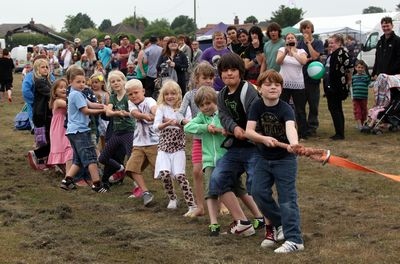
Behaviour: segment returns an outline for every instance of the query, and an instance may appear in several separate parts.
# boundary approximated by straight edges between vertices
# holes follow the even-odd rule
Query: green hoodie
[[[187,133],[193,134],[201,136],[202,144],[202,155],[203,169],[207,167],[215,167],[217,160],[221,158],[225,153],[227,149],[220,147],[225,138],[221,133],[211,134],[213,133],[208,132],[208,125],[213,125],[217,128],[223,129],[217,112],[212,116],[204,115],[203,113],[199,112],[197,116],[184,126],[184,131]]]

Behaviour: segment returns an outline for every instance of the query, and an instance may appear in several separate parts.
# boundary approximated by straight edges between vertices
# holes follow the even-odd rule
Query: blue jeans
[[[86,168],[89,164],[93,164],[93,163],[97,164],[97,157],[96,150],[94,144],[92,140],[90,131],[85,132],[73,134],[66,134],[70,142],[71,146],[73,150],[73,159],[72,163],[80,167]]]
[[[296,182],[297,166],[297,161],[295,157],[291,156],[278,160],[268,160],[261,157],[256,164],[252,185],[252,195],[258,207],[261,211],[272,223],[276,227],[282,225],[285,239],[297,243],[303,243],[300,227],[300,214],[297,202]],[[275,183],[278,195],[278,205],[273,198],[272,187]]]
[[[259,157],[258,151],[255,146],[253,147],[235,147],[229,148],[222,158],[217,161],[216,166],[211,176],[209,188],[209,195],[218,195],[218,196],[230,191],[235,192],[236,188],[240,185],[240,177],[245,171],[247,175],[246,182],[247,193],[251,194],[252,179],[254,174],[255,165]]]

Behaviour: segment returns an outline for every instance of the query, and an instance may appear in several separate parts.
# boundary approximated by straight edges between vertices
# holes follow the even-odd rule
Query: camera
[[[291,47],[295,46],[295,43],[294,42],[289,42],[291,43],[287,43],[286,46],[293,46]]]

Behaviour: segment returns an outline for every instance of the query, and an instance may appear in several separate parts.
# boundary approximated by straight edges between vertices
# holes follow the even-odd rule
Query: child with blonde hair
[[[133,188],[132,193],[132,197],[142,196],[145,207],[153,200],[153,194],[150,193],[145,183],[142,173],[149,164],[154,171],[157,154],[157,146],[159,142],[159,138],[153,127],[153,123],[157,108],[157,102],[151,97],[145,97],[145,90],[140,80],[132,79],[126,83],[125,87],[128,98],[129,109],[131,116],[136,119],[136,127],[133,138],[133,147],[131,155],[126,165],[126,173],[136,181],[138,185]]]
[[[130,116],[128,104],[128,99],[125,88],[126,78],[124,74],[121,71],[115,70],[109,73],[108,78],[108,87],[111,87],[113,93],[111,94],[109,102],[106,108],[106,116],[112,118],[112,135],[107,139],[107,143],[104,148],[99,157],[99,162],[104,165],[105,165],[103,177],[103,183],[117,183],[122,181],[125,176],[125,169],[123,163],[124,158],[126,155],[130,155],[132,147],[133,135],[135,128],[135,120]],[[107,172],[114,172],[112,175]],[[121,157],[121,159],[115,157]]]
[[[182,125],[179,123],[183,118],[179,111],[182,100],[181,87],[174,81],[166,81],[160,90],[157,102],[158,106],[153,125],[156,132],[159,132],[159,137],[158,151],[155,168],[155,177],[162,179],[166,193],[169,198],[168,209],[177,209],[177,197],[174,190],[172,179],[175,179],[179,184],[183,192],[186,203],[189,209],[185,216],[191,216],[197,208],[189,182],[186,177],[185,172],[186,161],[185,150],[185,136]]]
[[[52,116],[50,128],[50,139],[51,143],[50,150],[47,163],[49,165],[59,165],[64,173],[70,169],[72,162],[73,153],[69,139],[66,136],[66,129],[64,125],[66,117],[67,109],[67,91],[68,81],[64,78],[56,80],[52,87],[50,97],[49,106],[52,111],[53,116]]]
[[[108,105],[110,97],[110,95],[105,86],[105,80],[103,74],[97,72],[97,73],[92,74],[90,77],[90,82],[91,88],[94,93],[96,97],[98,102],[105,105]],[[104,148],[105,146],[105,136],[107,128],[109,122],[100,117],[99,117],[97,121],[98,139],[98,146],[97,146],[100,153]]]

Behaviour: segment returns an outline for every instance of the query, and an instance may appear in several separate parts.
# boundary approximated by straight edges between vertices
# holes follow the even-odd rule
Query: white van
[[[26,64],[28,63],[27,59],[28,47],[26,46],[19,46],[13,48],[10,53],[11,54],[11,58],[13,59],[15,67],[15,72],[21,72]]]
[[[375,60],[376,46],[380,38],[383,34],[383,30],[382,32],[380,21],[374,29],[369,33],[365,42],[363,45],[362,49],[358,54],[357,59],[361,59],[366,62],[367,66],[368,64],[369,69],[372,69],[374,65]],[[394,31],[396,35],[400,36],[400,20],[393,20],[393,31]]]

